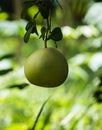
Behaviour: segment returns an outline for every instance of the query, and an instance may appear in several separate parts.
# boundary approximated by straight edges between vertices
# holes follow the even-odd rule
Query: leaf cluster
[[[56,27],[51,31],[50,31],[48,35],[47,40],[51,40],[49,39],[56,41],[54,42],[62,40],[63,35],[62,34],[61,28],[60,27]],[[41,34],[40,38],[42,38],[44,40],[46,33],[47,29],[44,25],[41,29]]]
[[[30,35],[34,33],[38,36],[40,37],[38,38],[42,38],[43,41],[44,39],[45,45],[47,41],[51,39],[52,40],[55,42],[58,41],[62,40],[63,37],[62,32],[60,27],[55,27],[55,28],[51,30],[51,21],[52,11],[54,4],[53,6],[54,1],[52,0],[43,0],[45,1],[41,0],[23,0],[24,9],[28,10],[26,9],[29,8],[34,5],[37,5],[38,9],[38,11],[34,16],[32,20],[33,21],[29,21],[26,26],[25,28],[26,32],[24,36],[24,42],[27,43],[29,41],[30,37]],[[36,19],[39,13],[40,13],[43,18],[46,22],[46,26],[44,25],[42,25],[40,32],[41,32],[40,36],[39,36],[37,28],[37,24]],[[61,7],[58,1],[57,2],[60,7]]]
[[[30,37],[30,34],[35,33],[37,36],[38,34],[38,33],[36,25],[36,21],[35,20],[33,21],[29,21],[26,26],[25,28],[26,32],[24,36],[24,42],[27,43]]]

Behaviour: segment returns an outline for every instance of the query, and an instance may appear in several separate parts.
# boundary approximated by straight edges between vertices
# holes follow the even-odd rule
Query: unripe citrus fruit
[[[25,61],[24,69],[25,75],[29,82],[30,82],[35,85],[45,87],[56,87],[62,84],[65,80],[68,74],[68,65],[66,60],[63,54],[56,49],[52,48],[45,48],[41,49],[35,52],[29,57],[28,58],[26,62]]]

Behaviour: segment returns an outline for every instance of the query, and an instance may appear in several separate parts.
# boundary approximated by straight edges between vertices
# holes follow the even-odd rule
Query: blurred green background
[[[1,0],[0,3],[0,130],[31,130],[38,113],[42,105],[49,96],[50,98],[46,104],[37,123],[36,130],[102,130],[102,12],[102,0],[59,0],[60,4],[61,4],[63,9],[62,10],[54,0],[56,8],[52,18],[52,27],[60,26],[62,30],[63,34],[63,40],[57,43],[59,50],[64,54],[67,59],[69,66],[69,74],[67,79],[60,87],[54,88],[49,89],[36,86],[29,84],[25,77],[23,69],[26,58],[33,52],[43,47],[44,46],[43,41],[34,35],[31,36],[31,38],[27,44],[24,43],[23,38],[25,32],[25,28],[27,20],[31,19],[32,15],[36,12],[36,8],[31,8],[26,11],[27,15],[25,19],[21,19],[22,1],[20,0]],[[48,46],[56,47],[53,42],[49,40]],[[39,16],[38,21],[38,29],[41,25],[41,19]]]

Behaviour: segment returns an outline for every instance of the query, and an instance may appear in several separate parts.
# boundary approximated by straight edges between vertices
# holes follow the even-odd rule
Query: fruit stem
[[[49,39],[49,32],[51,32],[51,13],[48,18],[46,20],[47,26],[46,24],[47,27],[45,37],[44,44],[45,42],[45,48],[47,48],[47,42]]]
[[[44,45],[45,43],[45,48],[47,48],[47,40],[45,40]]]

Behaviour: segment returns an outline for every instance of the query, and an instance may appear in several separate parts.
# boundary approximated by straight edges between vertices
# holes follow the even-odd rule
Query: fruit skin
[[[41,49],[35,52],[29,56],[26,62],[25,61],[24,69],[25,75],[29,82],[35,85],[43,87],[48,87],[48,88],[52,87],[56,87],[60,85],[64,82],[67,77],[68,73],[68,66],[67,61],[62,53],[57,50],[58,49],[50,48],[44,48],[42,49]]]

